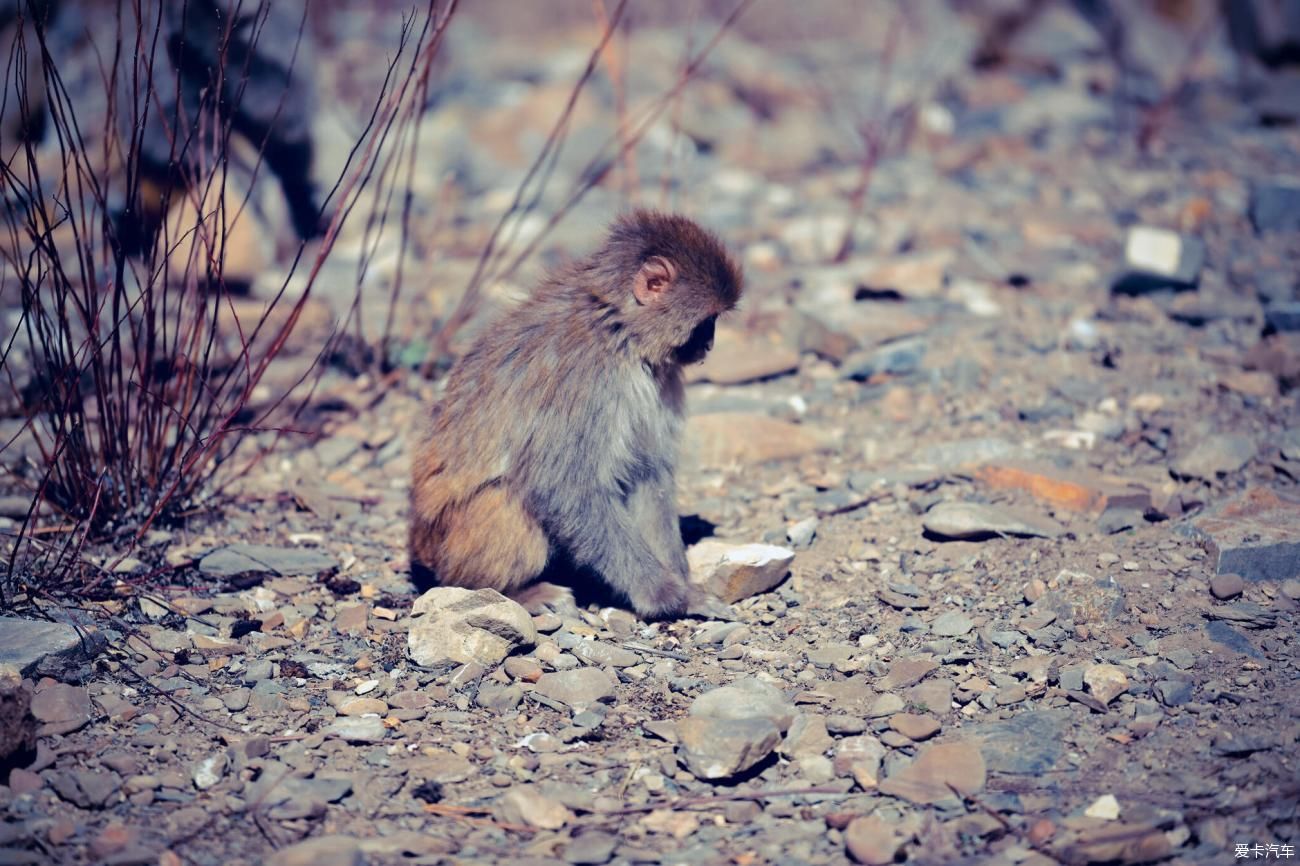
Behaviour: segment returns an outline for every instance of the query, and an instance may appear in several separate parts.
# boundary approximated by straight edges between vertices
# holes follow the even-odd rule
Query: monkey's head
[[[702,360],[712,346],[716,318],[735,307],[743,288],[743,274],[716,236],[685,217],[638,209],[616,221],[598,259],[616,269],[617,276],[611,283],[620,297],[607,299],[623,311],[623,319],[636,336],[636,345],[645,358],[654,363],[692,364]]]

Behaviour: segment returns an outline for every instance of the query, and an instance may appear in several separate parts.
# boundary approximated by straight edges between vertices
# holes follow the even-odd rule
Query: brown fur
[[[715,237],[685,218],[639,210],[617,221],[596,253],[545,280],[527,301],[487,328],[449,376],[446,394],[413,458],[410,549],[414,571],[439,583],[515,592],[535,579],[561,550],[579,567],[593,570],[646,617],[682,614],[688,603],[687,568],[674,505],[676,451],[684,410],[681,364],[700,360],[711,344],[714,318],[734,306],[741,292],[741,273]]]

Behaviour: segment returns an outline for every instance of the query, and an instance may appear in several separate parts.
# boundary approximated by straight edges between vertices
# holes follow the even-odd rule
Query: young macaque
[[[488,326],[450,374],[446,393],[414,458],[409,549],[416,578],[443,585],[495,589],[519,598],[557,557],[597,576],[648,620],[717,611],[721,602],[689,587],[687,561],[675,506],[675,469],[684,408],[683,365],[701,361],[712,346],[716,317],[734,307],[742,291],[742,274],[714,235],[684,217],[640,210],[615,221],[605,242],[591,255],[545,280],[524,303]]]

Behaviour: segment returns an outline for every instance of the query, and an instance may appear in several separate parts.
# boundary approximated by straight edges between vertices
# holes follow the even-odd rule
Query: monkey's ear
[[[633,281],[633,293],[637,302],[642,305],[652,304],[660,300],[665,292],[672,284],[676,276],[676,268],[669,260],[660,256],[650,256],[641,265]]]

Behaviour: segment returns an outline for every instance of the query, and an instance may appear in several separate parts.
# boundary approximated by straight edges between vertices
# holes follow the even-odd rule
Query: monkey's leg
[[[670,476],[639,484],[628,497],[629,510],[645,538],[658,555],[660,560],[674,571],[689,579],[689,566],[675,502],[675,484]],[[686,613],[706,618],[731,620],[736,617],[730,607],[704,590],[689,584]]]
[[[645,482],[635,486],[628,498],[628,508],[643,537],[655,551],[660,561],[682,575],[686,575],[689,570],[676,507],[673,479],[669,477]]]
[[[303,241],[323,234],[321,210],[311,172],[314,152],[313,137],[315,60],[310,35],[302,30],[306,6],[301,0],[260,0],[256,4],[243,0],[218,0],[213,4],[225,8],[228,14],[244,5],[267,9],[261,29],[235,28],[229,47],[223,98],[229,108],[235,129],[262,150],[263,158],[281,185],[295,231]]]
[[[549,543],[540,526],[524,509],[521,503],[504,488],[490,487],[475,494],[467,501],[449,507],[442,517],[439,537],[431,547],[431,563],[441,584],[474,588],[490,588],[508,594],[541,574],[549,557]]]

